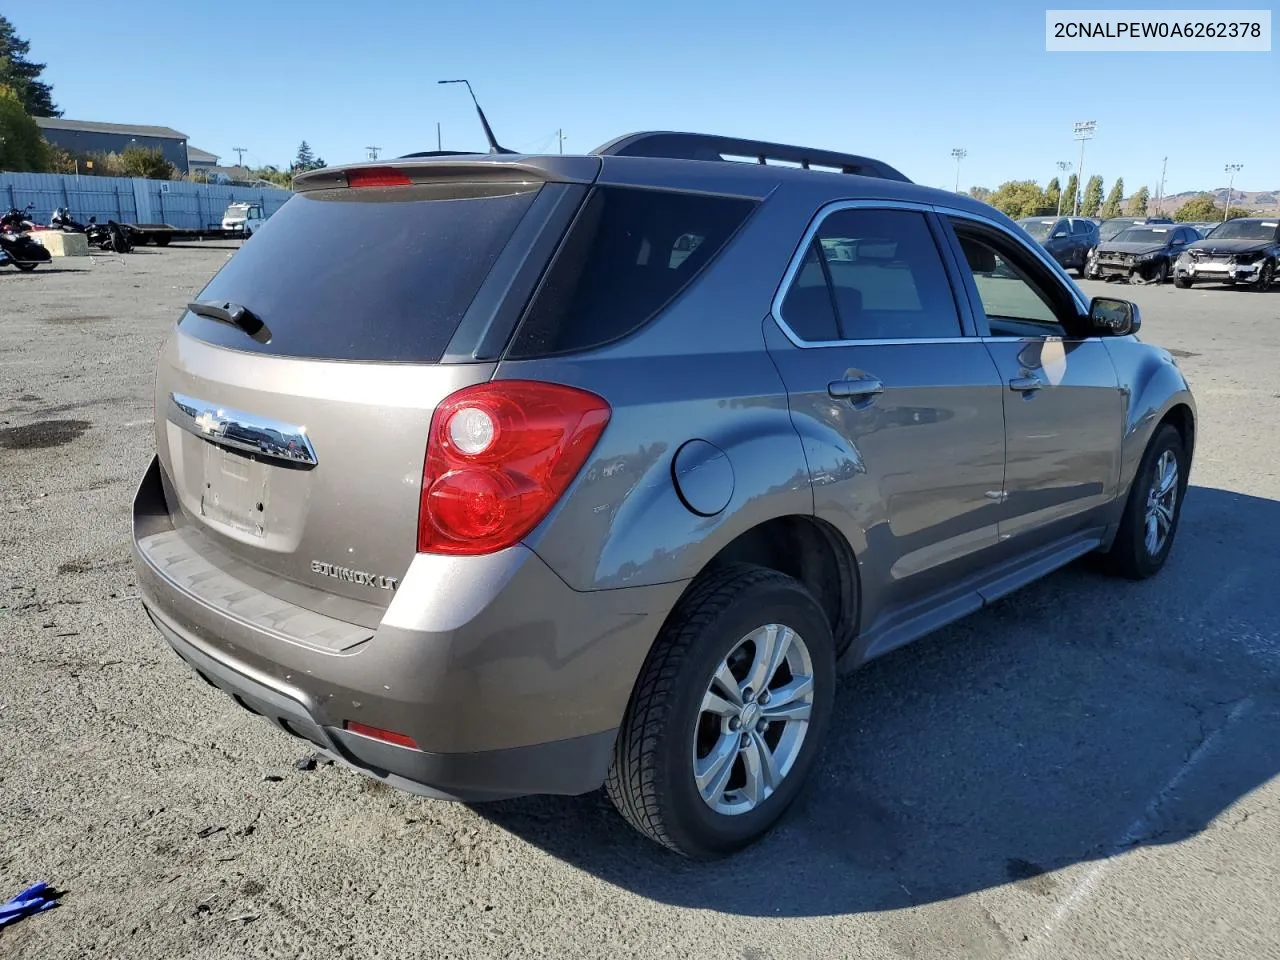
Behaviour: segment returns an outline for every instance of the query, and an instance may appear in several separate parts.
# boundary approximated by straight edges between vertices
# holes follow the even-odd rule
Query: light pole
[[[366,148],[368,159],[376,161],[381,148],[377,146],[367,146]]]
[[[1096,121],[1076,122],[1073,127],[1073,138],[1080,142],[1079,159],[1077,169],[1077,190],[1076,195],[1073,199],[1073,205],[1072,216],[1077,215],[1079,211],[1079,202],[1083,189],[1083,162],[1085,142],[1093,138],[1096,125]]]
[[[1233,189],[1234,175],[1241,170],[1243,165],[1239,163],[1229,164],[1225,165],[1224,171],[1230,174],[1228,192],[1224,209],[1223,222],[1227,221]]]
[[[1058,177],[1061,178],[1066,174],[1066,171],[1070,169],[1071,165],[1069,161],[1057,161],[1056,165],[1060,172]],[[1057,216],[1061,216],[1062,208],[1062,196],[1065,191],[1065,184],[1060,183],[1058,203]]]
[[[967,150],[958,147],[951,150],[951,156],[956,160],[956,183],[955,192],[959,194],[960,172],[961,161],[967,156]]]
[[[565,137],[564,132],[562,128],[557,130],[557,136],[559,143],[559,153],[561,154],[565,153],[563,149]]]
[[[243,167],[243,154],[247,152],[247,148],[233,147],[232,150],[237,153],[238,157],[237,164],[238,167]]]

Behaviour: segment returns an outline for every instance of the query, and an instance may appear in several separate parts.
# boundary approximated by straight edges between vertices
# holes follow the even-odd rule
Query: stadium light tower
[[[961,162],[967,155],[967,149],[957,147],[951,150],[951,156],[956,160],[956,183],[955,192],[959,194],[960,176],[960,168]]]
[[[1060,172],[1058,177],[1062,177],[1071,166],[1070,161],[1057,161],[1056,166]],[[1062,196],[1065,190],[1065,184],[1060,183],[1057,216],[1060,216],[1062,211]],[[1077,183],[1077,191],[1079,185]]]
[[[1224,170],[1229,173],[1229,183],[1228,192],[1224,208],[1223,223],[1227,220],[1229,212],[1235,174],[1241,170],[1243,165],[1239,163],[1229,164],[1225,166]]]
[[[1072,216],[1079,214],[1080,197],[1083,191],[1083,160],[1086,140],[1093,139],[1097,121],[1091,121],[1075,122],[1073,129],[1073,138],[1080,142],[1079,158],[1077,168],[1077,192],[1073,200]]]

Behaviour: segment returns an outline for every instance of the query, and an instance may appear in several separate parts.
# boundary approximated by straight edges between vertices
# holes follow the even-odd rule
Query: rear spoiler
[[[405,157],[389,162],[373,162],[330,167],[298,175],[294,180],[294,191],[302,193],[321,190],[346,189],[353,185],[362,186],[405,186],[417,183],[462,182],[554,182],[591,184],[596,180],[602,165],[601,159],[593,156],[535,156],[475,154],[457,154],[445,152]]]

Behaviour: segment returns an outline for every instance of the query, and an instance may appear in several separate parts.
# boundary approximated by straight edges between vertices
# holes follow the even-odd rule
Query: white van
[[[228,205],[224,213],[222,224],[222,229],[242,232],[246,239],[259,229],[266,219],[261,204],[248,202],[236,202]]]

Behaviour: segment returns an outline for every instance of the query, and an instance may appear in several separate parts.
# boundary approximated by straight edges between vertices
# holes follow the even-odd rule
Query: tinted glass
[[[1233,220],[1222,224],[1213,231],[1212,238],[1216,240],[1274,240],[1279,234],[1280,221],[1265,221]]]
[[[1017,222],[1031,236],[1038,241],[1043,241],[1050,237],[1051,229],[1055,226],[1055,221],[1049,220],[1037,220],[1025,219]]]
[[[836,309],[838,340],[852,340],[947,338],[961,335],[962,330],[951,287],[927,221],[921,213],[897,210],[852,209],[835,212],[823,220],[815,239],[823,257]],[[790,321],[787,305],[818,279],[808,263],[803,265],[782,305],[782,319],[797,335],[808,340]],[[816,294],[813,298],[813,311],[821,310]]]
[[[998,322],[1002,319],[1057,326],[1058,320],[1048,299],[1030,279],[1027,271],[1012,261],[1006,250],[984,237],[965,230],[964,225],[957,222],[957,236],[968,267],[972,272],[976,288],[993,335],[1006,335],[1010,332],[1000,328]]]
[[[535,197],[537,186],[501,184],[444,184],[423,187],[329,191],[296,195],[264,223],[203,290],[198,299],[236,302],[256,314],[271,332],[270,342],[260,345],[236,327],[186,313],[179,328],[203,340],[237,350],[296,357],[374,361],[435,362],[442,355],[485,276]]]
[[[1085,220],[1074,220],[1072,232],[1076,235],[1089,235],[1092,231],[1094,225]]]
[[[754,201],[631,188],[605,187],[594,190],[579,215],[536,294],[508,354],[515,359],[585,350],[615,340],[640,328],[667,305],[712,260],[755,207]]]
[[[1140,226],[1129,228],[1116,236],[1115,242],[1123,243],[1166,244],[1171,238],[1172,229],[1163,227],[1156,227]]]
[[[787,324],[796,336],[807,342],[835,341],[841,339],[833,301],[821,260],[823,245],[815,241],[810,246],[803,262],[784,300],[781,308]]]

